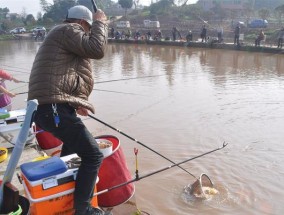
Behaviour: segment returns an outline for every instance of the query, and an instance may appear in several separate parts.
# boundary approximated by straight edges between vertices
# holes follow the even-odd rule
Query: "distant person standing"
[[[173,41],[177,40],[176,39],[177,30],[176,27],[173,27],[172,31]]]
[[[234,35],[234,45],[240,46],[238,45],[240,45],[239,41],[240,33],[240,25],[239,22],[235,28]]]
[[[200,34],[202,42],[206,42],[207,40],[206,41],[207,35],[207,29],[205,25],[203,25],[201,32],[201,36]]]
[[[218,43],[221,43],[223,40],[223,27],[219,24],[217,28],[217,31]]]
[[[278,48],[282,48],[282,46],[284,38],[284,27],[279,31],[278,36]]]

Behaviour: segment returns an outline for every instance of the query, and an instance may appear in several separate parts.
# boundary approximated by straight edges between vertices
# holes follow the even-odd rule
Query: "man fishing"
[[[104,214],[102,210],[91,206],[90,201],[92,199],[96,180],[99,168],[102,162],[103,156],[99,149],[97,142],[77,115],[87,116],[89,111],[94,113],[94,107],[88,102],[88,98],[92,91],[94,82],[92,72],[91,59],[100,59],[104,57],[107,40],[108,25],[106,23],[107,19],[103,11],[99,10],[94,14],[84,6],[78,5],[69,9],[65,22],[53,28],[46,37],[37,53],[33,64],[29,82],[28,100],[37,99],[39,104],[34,119],[36,124],[46,131],[51,133],[63,142],[61,156],[65,156],[76,152],[82,161],[77,175],[74,196],[74,203],[75,215],[99,215]]]

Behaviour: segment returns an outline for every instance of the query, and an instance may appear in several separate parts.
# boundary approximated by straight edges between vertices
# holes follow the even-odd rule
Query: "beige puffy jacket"
[[[88,102],[88,98],[92,91],[94,82],[92,72],[91,59],[100,59],[104,57],[105,50],[107,42],[107,36],[108,26],[99,21],[95,21],[92,26],[91,33],[90,35],[86,35],[81,25],[74,23],[64,23],[55,27],[50,31],[40,47],[34,61],[30,77],[29,84],[28,100],[37,99],[40,104],[63,103],[67,102],[71,105],[76,108],[80,106],[84,107],[94,113],[94,108],[92,104]]]

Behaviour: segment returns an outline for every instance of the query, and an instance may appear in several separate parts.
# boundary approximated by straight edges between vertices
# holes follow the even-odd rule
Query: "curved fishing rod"
[[[179,165],[204,156],[206,155],[222,149],[228,145],[229,144],[224,142],[222,146],[210,151],[204,153],[200,155],[185,160],[177,163],[174,163],[173,165],[165,167],[147,174],[146,174],[142,176],[138,176],[140,175],[136,174],[136,177],[131,180],[128,181],[103,190],[93,194],[95,195],[99,195],[110,191],[126,185],[140,180],[156,174],[164,171],[173,167],[177,167],[176,166],[180,167]]]
[[[162,157],[173,164],[177,166],[184,171],[192,176],[196,179],[198,179],[197,177],[182,167],[177,164],[173,161],[163,155],[151,148],[134,138],[130,136],[118,129],[117,129],[103,121],[89,114],[88,115],[89,117],[101,123],[114,130],[130,139],[141,145],[158,155]]]

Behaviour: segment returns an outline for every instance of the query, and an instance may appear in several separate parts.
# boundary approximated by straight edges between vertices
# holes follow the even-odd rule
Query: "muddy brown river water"
[[[215,215],[223,214],[238,215],[243,214],[256,215],[263,214],[278,215],[283,214],[284,182],[284,55],[221,50],[188,48],[182,47],[117,44],[109,44],[104,60],[94,61],[95,88],[90,98],[96,108],[96,117],[119,129],[175,162],[179,162],[222,146],[224,141],[229,144],[226,148],[186,163],[181,166],[192,174],[188,174],[176,166],[135,183],[137,205],[152,215],[169,215],[206,214]],[[138,173],[142,175],[172,165],[167,160],[129,139],[90,118],[83,119],[94,135],[112,134],[119,138],[131,173],[135,176],[135,157],[133,149],[138,148]],[[6,70],[19,79],[27,82],[32,64],[40,43],[32,41],[0,41],[0,68]],[[196,200],[184,192],[184,187],[192,183],[201,173],[207,173],[220,193],[207,200]],[[27,92],[27,83],[16,84],[7,82],[9,89],[19,93]],[[13,108],[25,108],[26,93],[13,98]]]

